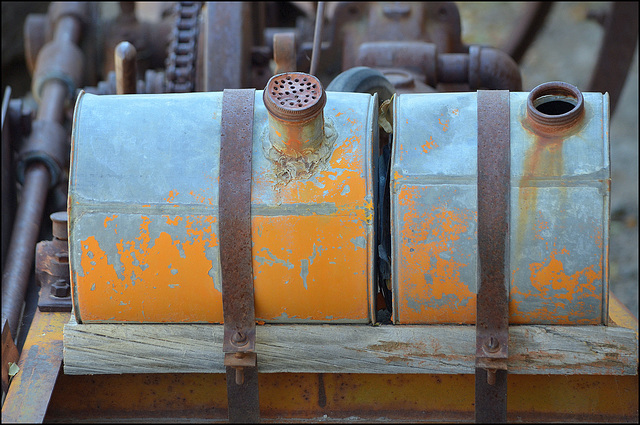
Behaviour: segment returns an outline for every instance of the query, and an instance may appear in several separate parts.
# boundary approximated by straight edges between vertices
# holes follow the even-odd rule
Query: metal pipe
[[[81,31],[81,26],[78,21],[74,16],[69,15],[65,15],[60,18],[57,22],[56,29],[54,35],[54,40],[62,42],[69,42],[74,44],[78,44],[80,39]]]
[[[38,236],[48,190],[50,177],[47,167],[41,163],[34,163],[28,169],[21,195],[21,201],[18,208],[10,242],[2,283],[2,320],[7,320],[11,331],[11,335],[16,336],[20,317],[34,258],[34,251]]]
[[[314,42],[313,46],[311,63],[310,68],[310,74],[315,76],[317,69],[319,61],[321,49],[322,35],[323,26],[324,18],[324,2],[320,1],[317,6],[316,19],[314,33]]]
[[[65,100],[68,94],[68,89],[66,85],[59,80],[51,80],[43,87],[42,97],[42,101],[37,111],[36,120],[58,122],[62,122],[64,117],[64,110],[63,108]]]
[[[35,249],[48,191],[52,178],[46,165],[40,161],[35,161],[30,164],[25,173],[24,182],[20,201],[16,215],[2,279],[2,319],[7,319],[13,337],[17,339],[17,331],[33,262]],[[64,120],[64,106],[68,93],[67,86],[57,79],[49,79],[44,84],[36,121],[60,123]],[[54,38],[54,42],[63,42],[68,41],[76,45],[79,40],[81,29],[81,22],[72,15],[64,15],[57,20]],[[36,67],[44,66],[38,61]],[[61,142],[53,139],[52,143]],[[34,74],[38,73],[38,68]]]

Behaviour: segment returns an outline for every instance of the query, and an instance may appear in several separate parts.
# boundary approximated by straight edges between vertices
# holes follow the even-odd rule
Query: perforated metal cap
[[[282,120],[293,122],[307,121],[319,114],[322,110],[326,102],[326,96],[321,83],[317,78],[309,74],[297,72],[289,72],[273,76],[268,82],[263,93],[263,100],[268,111],[274,116]]]

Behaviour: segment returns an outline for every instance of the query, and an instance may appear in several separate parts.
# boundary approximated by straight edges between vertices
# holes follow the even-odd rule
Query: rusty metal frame
[[[477,233],[478,249],[479,285],[477,294],[475,408],[477,422],[507,422],[507,389],[508,327],[509,311],[508,304],[509,248],[510,186],[510,125],[509,90],[494,91],[478,91],[477,104],[478,124],[477,185],[478,221]]]
[[[220,258],[221,263],[224,327],[223,349],[227,368],[227,389],[230,421],[252,423],[259,420],[259,408],[257,366],[257,356],[254,351],[256,330],[251,246],[251,195],[253,131],[253,114],[255,98],[255,89],[224,89],[221,122],[219,197]]]

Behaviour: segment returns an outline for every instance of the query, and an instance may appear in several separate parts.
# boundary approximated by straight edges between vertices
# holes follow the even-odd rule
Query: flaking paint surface
[[[165,161],[186,163],[185,173],[165,173],[161,162],[154,171],[149,158],[131,146],[122,149],[117,138],[101,138],[95,135],[107,134],[87,128],[99,113],[100,99],[87,95],[90,101],[84,109],[88,122],[73,126],[83,167],[74,167],[70,197],[75,203],[70,215],[74,240],[71,256],[74,299],[79,319],[84,322],[222,322],[222,311],[217,220],[219,138],[219,116],[200,111],[214,128],[197,127],[186,153],[179,151],[183,130],[176,137],[170,124],[163,139],[149,139],[144,143],[157,144]],[[257,320],[264,322],[326,321],[367,322],[370,314],[368,302],[372,256],[373,212],[372,162],[370,157],[371,129],[378,119],[371,114],[373,96],[340,94],[329,96],[325,114],[331,117],[338,133],[334,148],[325,164],[310,178],[293,180],[284,185],[277,181],[263,152],[260,137],[267,125],[266,110],[260,100],[255,105],[252,190],[252,246]],[[98,177],[105,181],[123,182],[128,174],[131,185],[151,185],[149,190],[124,188],[107,200],[100,199],[100,192],[89,182]],[[90,166],[94,156],[88,153],[98,147],[127,155],[127,163],[118,165],[120,175],[113,177],[111,164],[100,160],[98,171]],[[185,160],[184,155],[199,155],[210,150],[209,158],[196,163],[196,170]],[[215,102],[202,101],[209,109],[219,107],[219,93],[195,96],[203,99],[211,97]],[[141,161],[151,175],[140,176],[136,163]],[[161,107],[160,103],[150,102],[139,105],[138,109]],[[197,150],[198,139],[206,144],[206,150]],[[117,121],[111,125],[127,128],[128,124]],[[100,124],[107,130],[110,125],[105,117]],[[78,127],[85,128],[84,136],[78,136]],[[78,195],[75,184],[83,189]],[[109,161],[118,162],[117,155]]]
[[[541,138],[522,123],[527,93],[511,93],[511,163],[510,322],[526,324],[599,324],[604,310],[607,270],[606,215],[608,211],[608,149],[603,120],[609,119],[601,111],[607,96],[585,93],[586,112],[584,120],[575,131],[556,138]],[[457,94],[402,95],[397,97],[394,109],[396,128],[392,167],[392,232],[394,255],[398,262],[393,268],[396,299],[395,323],[475,323],[476,263],[475,221],[476,217],[475,178],[477,143],[477,118],[476,93]],[[411,119],[417,113],[420,119]]]

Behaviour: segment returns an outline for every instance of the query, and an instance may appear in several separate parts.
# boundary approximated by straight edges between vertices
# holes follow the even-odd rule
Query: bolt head
[[[55,297],[62,298],[69,296],[70,287],[68,283],[63,279],[59,279],[51,285],[51,295]]]

